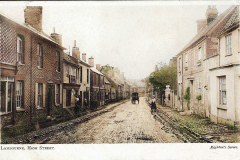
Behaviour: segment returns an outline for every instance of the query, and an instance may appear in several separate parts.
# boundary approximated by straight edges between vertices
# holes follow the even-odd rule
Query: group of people
[[[84,104],[83,108],[81,107],[82,103],[80,95],[75,95],[75,113],[79,113],[79,112],[81,109],[86,110],[88,106],[88,102],[86,98],[84,100],[83,106]]]

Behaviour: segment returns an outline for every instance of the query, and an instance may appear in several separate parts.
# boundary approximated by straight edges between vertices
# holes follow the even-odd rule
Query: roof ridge
[[[238,7],[235,5],[233,5],[230,7],[222,13],[212,22],[208,25],[207,25],[203,28],[202,28],[200,32],[195,35],[183,48],[177,55],[178,55],[184,52],[189,49],[190,46],[197,41],[208,34],[210,34],[208,33],[214,29],[212,28],[216,28],[218,25],[220,23],[233,11],[235,7]]]

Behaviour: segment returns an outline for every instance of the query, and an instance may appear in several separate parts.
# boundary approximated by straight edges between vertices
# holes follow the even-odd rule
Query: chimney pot
[[[80,60],[80,52],[78,47],[76,47],[76,40],[74,40],[74,47],[72,49],[72,56],[77,59]]]
[[[100,71],[101,67],[101,65],[100,64],[96,64],[96,69]]]
[[[86,53],[82,53],[82,59],[85,63],[86,61]]]
[[[217,10],[215,5],[211,5],[213,6],[209,5],[206,12],[207,22],[207,24],[209,24],[217,18],[218,14],[218,10]]]
[[[91,56],[88,60],[90,66],[93,67],[94,67],[94,58],[92,57]]]
[[[62,35],[57,33],[55,33],[55,27],[53,30],[53,34],[52,32],[50,36],[56,41],[54,42],[56,42],[60,45],[62,46]]]

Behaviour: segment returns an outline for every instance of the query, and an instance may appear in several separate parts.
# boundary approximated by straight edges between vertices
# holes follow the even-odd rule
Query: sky
[[[142,79],[149,75],[154,69],[156,64],[160,62],[168,63],[171,58],[180,52],[197,32],[196,20],[206,18],[205,13],[207,8],[208,2],[202,3],[198,2],[192,3],[185,3],[180,1],[172,3],[150,2],[124,2],[120,1],[116,2],[110,2],[0,2],[0,12],[20,23],[24,23],[24,8],[28,5],[39,5],[43,6],[43,31],[50,35],[54,28],[57,33],[62,34],[63,40],[63,46],[66,48],[72,47],[75,39],[81,53],[86,52],[88,57],[94,57],[95,64],[99,64],[104,65],[108,64],[112,66],[117,67],[122,71],[127,79]],[[233,3],[217,3],[218,12],[221,13],[227,9]],[[216,2],[210,4],[214,6]]]

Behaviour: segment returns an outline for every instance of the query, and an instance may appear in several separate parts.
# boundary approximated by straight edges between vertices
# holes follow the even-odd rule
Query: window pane
[[[42,102],[42,98],[43,88],[43,84],[39,83],[38,86],[38,106],[36,107],[43,107]]]
[[[8,82],[8,101],[7,112],[11,112],[12,111],[13,99],[13,83],[12,82]]]
[[[222,104],[225,104],[223,105],[227,104],[226,91],[223,91],[222,94]]]
[[[226,89],[226,77],[225,76],[223,77],[219,77],[219,101],[220,99],[219,103],[222,105],[226,105],[227,104]]]
[[[6,110],[6,82],[1,82],[0,95],[1,108],[1,112],[5,112]]]
[[[17,81],[16,86],[16,107],[23,107],[23,102],[22,104],[23,100],[23,93],[22,95],[23,91],[23,82],[19,81]]]

